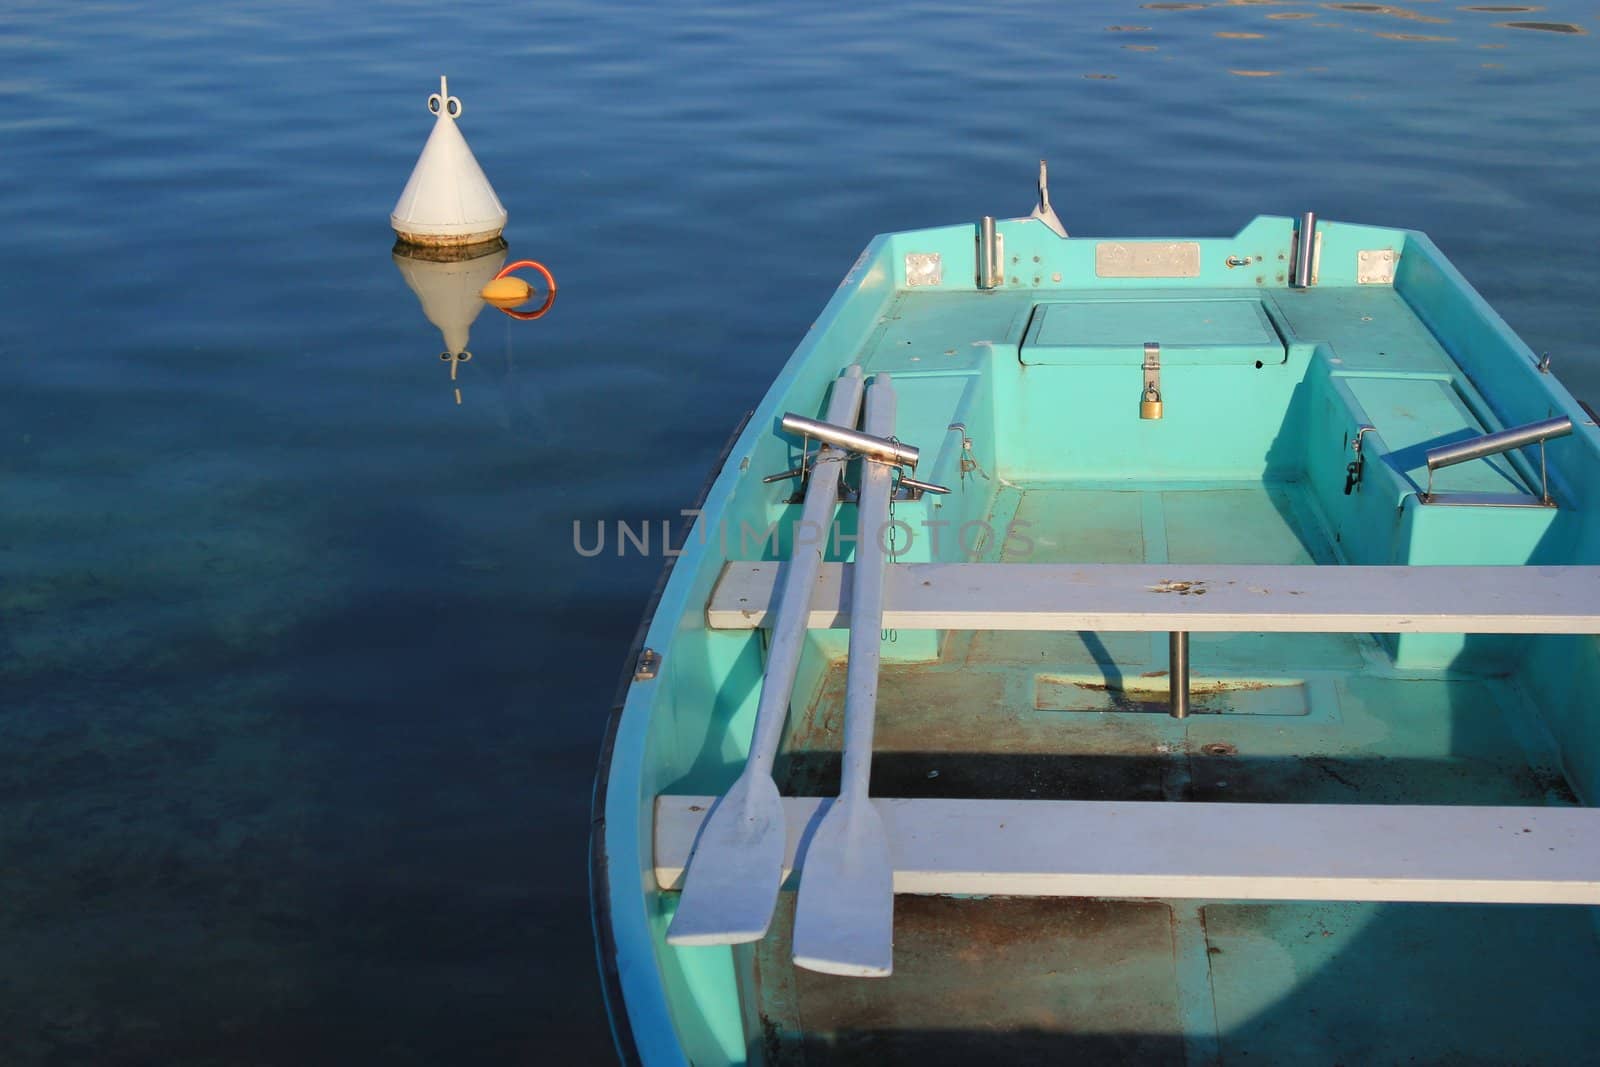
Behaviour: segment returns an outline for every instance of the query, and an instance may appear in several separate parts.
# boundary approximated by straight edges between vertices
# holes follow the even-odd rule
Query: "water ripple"
[[[586,3],[385,6],[180,1],[170,5],[12,3],[0,32],[0,225],[11,239],[11,269],[0,275],[0,349],[13,382],[0,396],[0,464],[12,504],[0,521],[0,738],[28,756],[0,774],[0,846],[13,863],[0,1020],[9,1062],[326,1062],[460,1063],[603,1057],[608,1038],[595,992],[570,997],[593,973],[582,880],[588,776],[620,656],[660,560],[574,555],[571,521],[672,518],[873,233],[1027,211],[1038,158],[1051,158],[1055,204],[1074,233],[1232,233],[1256,214],[1296,212],[1425,228],[1580,395],[1600,396],[1594,253],[1573,235],[1592,214],[1598,63],[1592,11],[1575,5],[1179,4],[801,5]],[[387,217],[431,122],[422,103],[442,72],[467,106],[462,127],[510,211],[510,253],[549,262],[563,285],[553,313],[533,324],[481,312],[452,383],[441,339],[393,265]]]

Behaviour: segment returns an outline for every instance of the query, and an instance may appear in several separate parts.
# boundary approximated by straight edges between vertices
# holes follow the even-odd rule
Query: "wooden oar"
[[[786,565],[748,759],[740,776],[711,810],[701,830],[687,868],[678,910],[668,929],[667,941],[675,946],[729,944],[761,939],[769,925],[781,883],[787,832],[772,768],[781,740],[807,628],[807,616],[819,569],[832,531],[843,452],[825,445],[818,455],[809,480],[791,559]],[[863,381],[860,365],[852,365],[835,381],[827,412],[827,422],[854,429],[861,404]]]
[[[795,965],[824,973],[865,977],[888,976],[892,970],[893,906],[893,867],[883,823],[869,796],[874,720],[878,686],[885,559],[883,539],[889,516],[892,476],[889,466],[864,459],[859,500],[846,685],[842,780],[840,795],[829,808],[805,852],[794,926],[793,944]],[[887,438],[894,433],[896,399],[888,375],[879,373],[867,391],[864,432]]]

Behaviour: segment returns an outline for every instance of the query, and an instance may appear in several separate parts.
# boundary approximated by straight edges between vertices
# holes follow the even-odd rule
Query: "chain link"
[[[896,467],[893,470],[889,501],[888,518],[889,527],[888,548],[888,561],[893,562],[896,556],[897,536],[897,530],[895,522],[895,505],[896,493],[901,472],[900,468]]]

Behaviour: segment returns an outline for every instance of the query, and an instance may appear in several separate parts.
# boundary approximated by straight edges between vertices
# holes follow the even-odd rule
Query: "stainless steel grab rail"
[[[1548,478],[1544,450],[1544,441],[1570,434],[1573,428],[1570,417],[1561,416],[1499,431],[1432,449],[1426,453],[1426,463],[1429,474],[1427,492],[1422,498],[1425,503],[1433,499],[1433,472],[1437,469],[1505,452],[1535,444],[1540,445],[1541,504],[1553,506],[1548,489]]]

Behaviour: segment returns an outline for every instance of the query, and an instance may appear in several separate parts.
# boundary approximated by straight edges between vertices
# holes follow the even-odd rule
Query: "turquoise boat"
[[[596,786],[591,878],[599,960],[620,1055],[646,1064],[1045,1062],[1221,1063],[1600,1063],[1600,811],[1600,437],[1595,421],[1422,233],[1315,219],[1260,217],[1226,238],[1070,238],[1050,208],[1043,178],[1033,215],[878,236],[869,244],[721,460],[652,604],[608,730]]]

